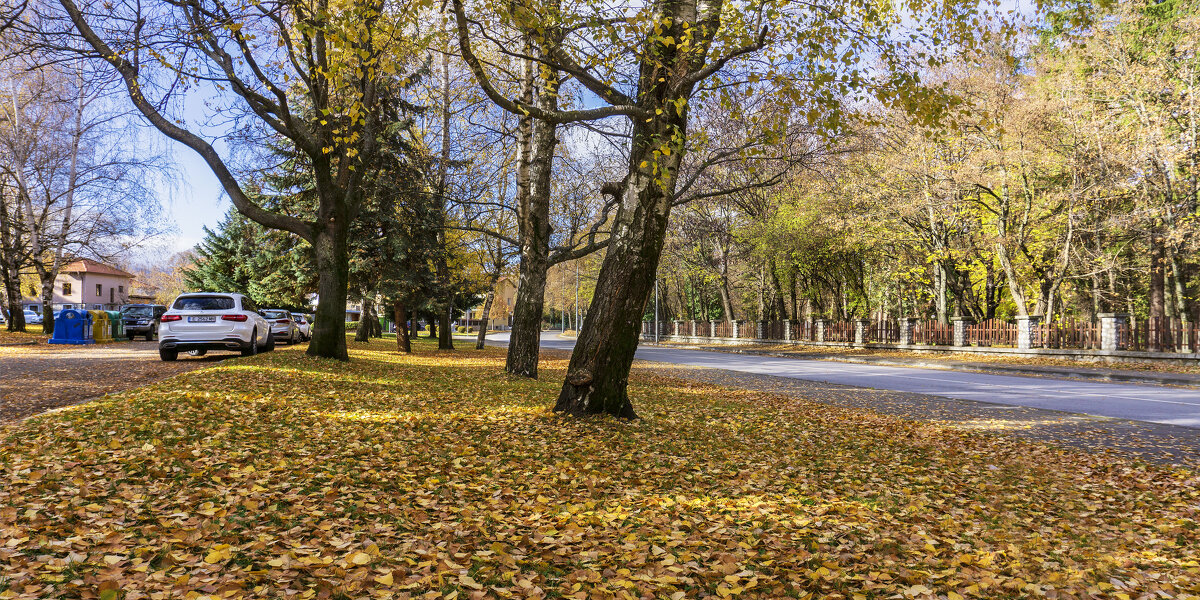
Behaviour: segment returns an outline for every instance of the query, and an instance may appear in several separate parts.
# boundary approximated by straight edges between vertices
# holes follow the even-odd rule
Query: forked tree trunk
[[[397,344],[399,352],[407,353],[411,353],[411,345],[408,324],[408,316],[406,306],[403,302],[395,301],[393,306],[394,316],[397,326]]]
[[[313,245],[317,263],[319,300],[315,315],[312,337],[306,354],[310,356],[348,360],[345,330],[345,310],[347,298],[348,272],[347,219],[339,218],[316,231]]]

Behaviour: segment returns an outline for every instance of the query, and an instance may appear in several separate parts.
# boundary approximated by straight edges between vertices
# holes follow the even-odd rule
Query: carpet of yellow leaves
[[[354,344],[349,365],[307,358],[297,348],[233,361],[0,430],[0,598],[567,598],[1009,598],[1195,598],[1200,596],[1200,482],[1195,473],[1056,449],[995,435],[914,423],[870,413],[644,374],[630,380],[641,421],[575,420],[549,414],[566,361],[547,360],[542,382],[504,377],[502,349],[437,353],[422,340],[414,356],[396,356],[391,343]]]

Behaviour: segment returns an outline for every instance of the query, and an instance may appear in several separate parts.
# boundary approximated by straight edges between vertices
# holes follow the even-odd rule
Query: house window
[[[68,282],[64,282],[62,285],[62,293],[64,296],[68,296],[72,294],[72,284]]]
[[[96,296],[98,297],[102,297],[102,284],[96,284]]]
[[[115,292],[115,288],[110,287],[109,304],[110,302],[110,304],[115,302],[114,298]]]
[[[120,286],[118,286],[118,292],[122,294],[124,294],[124,286],[122,285]]]

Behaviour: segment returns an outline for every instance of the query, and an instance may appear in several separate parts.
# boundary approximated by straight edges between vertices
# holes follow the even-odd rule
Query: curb
[[[1031,367],[998,365],[962,364],[918,360],[906,361],[887,358],[822,356],[818,357],[794,357],[784,353],[758,350],[724,349],[713,349],[708,347],[687,345],[664,345],[651,343],[646,345],[662,348],[674,348],[698,350],[720,353],[731,353],[801,360],[812,360],[886,366],[909,367],[1005,375],[1026,375],[1048,377],[1061,377],[1110,382],[1135,383],[1192,387],[1200,387],[1200,377],[1194,377],[1163,375],[1146,375],[1122,373],[1107,373],[1091,371],[1079,371],[1061,367]]]

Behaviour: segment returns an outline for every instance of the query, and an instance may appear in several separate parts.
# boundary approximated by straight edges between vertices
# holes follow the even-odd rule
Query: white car
[[[292,318],[300,333],[302,341],[308,341],[311,337],[311,324],[307,316],[297,313],[292,313]]]
[[[295,324],[291,315],[288,311],[279,309],[266,309],[259,311],[263,316],[271,325],[273,337],[278,342],[285,342],[290,345],[294,345],[300,341],[301,336],[299,328]]]
[[[34,325],[41,324],[43,323],[43,314],[29,309],[24,309],[23,314],[26,323]]]
[[[274,339],[271,333],[271,324],[259,313],[252,300],[240,294],[214,293],[187,293],[179,296],[161,318],[159,332],[159,357],[164,361],[175,361],[180,351],[186,351],[197,356],[203,356],[209,350],[239,351],[244,356],[252,356],[260,351],[270,351],[274,349]]]

